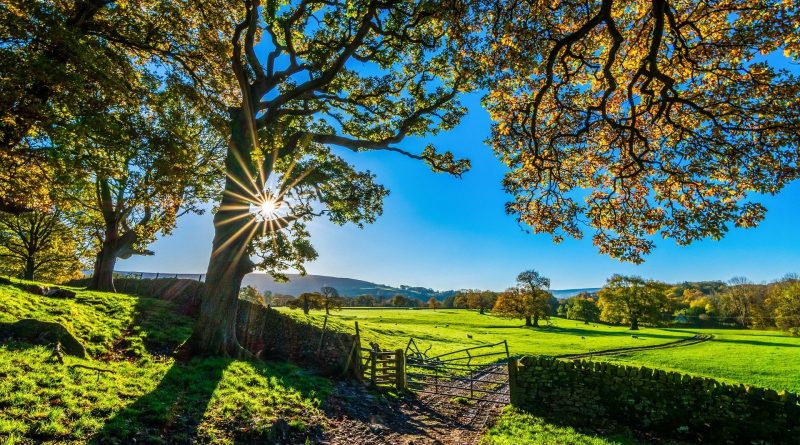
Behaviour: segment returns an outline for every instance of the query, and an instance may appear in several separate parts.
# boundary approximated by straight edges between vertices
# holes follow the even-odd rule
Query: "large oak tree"
[[[456,3],[433,1],[363,0],[343,3],[318,0],[305,0],[282,3],[243,0],[241,21],[224,30],[230,37],[232,55],[227,73],[238,81],[240,97],[229,109],[230,139],[227,152],[225,190],[214,220],[215,234],[206,282],[208,289],[193,336],[187,344],[191,351],[225,355],[246,355],[235,337],[237,297],[242,278],[257,266],[250,257],[260,252],[268,259],[257,264],[264,270],[277,273],[287,266],[302,267],[303,261],[315,255],[302,222],[324,214],[335,223],[369,223],[380,213],[384,189],[374,184],[371,173],[359,173],[328,150],[332,148],[354,151],[388,150],[426,162],[433,170],[460,174],[468,168],[468,162],[457,160],[449,152],[439,153],[430,145],[417,154],[397,146],[407,136],[421,136],[453,128],[465,111],[455,100],[459,93],[473,88],[466,41],[453,39],[454,26],[466,11],[455,7]],[[295,196],[283,197],[301,187]]]
[[[497,154],[510,168],[503,185],[515,198],[506,209],[538,233],[550,233],[557,242],[566,236],[579,237],[588,229],[602,254],[639,263],[653,249],[655,236],[675,239],[681,246],[702,238],[721,238],[731,225],[751,228],[764,218],[765,207],[751,199],[754,194],[775,194],[799,175],[800,77],[782,68],[781,59],[797,58],[800,42],[797,31],[800,14],[797,2],[777,0],[575,0],[522,2],[509,0],[492,5],[492,49],[486,59],[491,74],[490,92],[485,101],[495,122],[491,138]]]

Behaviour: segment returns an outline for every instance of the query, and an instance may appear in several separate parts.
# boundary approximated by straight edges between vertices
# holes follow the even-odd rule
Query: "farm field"
[[[715,330],[707,329],[695,331],[714,335],[713,339],[707,342],[687,347],[635,352],[611,356],[597,357],[596,360],[605,360],[615,363],[671,370],[705,376],[733,383],[741,383],[800,393],[800,337],[793,337],[778,331],[746,330]]]
[[[413,337],[422,351],[430,347],[429,356],[479,344],[496,343],[507,339],[511,355],[557,355],[598,351],[620,348],[658,345],[690,337],[697,333],[714,335],[712,340],[692,346],[635,352],[619,355],[594,357],[593,359],[638,366],[645,366],[711,377],[726,381],[800,392],[800,338],[776,331],[675,328],[643,328],[637,332],[630,331],[626,327],[591,324],[560,318],[552,318],[549,325],[538,328],[524,328],[522,320],[510,320],[470,310],[430,310],[348,308],[331,313],[329,323],[338,329],[353,330],[354,320],[359,322],[363,343],[376,342],[384,349],[405,348],[409,338]],[[320,311],[313,311],[307,316],[298,311],[281,308],[284,312],[320,325],[325,317]]]
[[[540,328],[525,328],[522,320],[501,318],[487,314],[481,315],[477,311],[457,309],[445,310],[346,308],[331,313],[328,324],[352,333],[354,322],[358,320],[363,345],[376,341],[383,349],[405,348],[412,337],[423,352],[430,346],[429,356],[471,346],[507,341],[511,355],[541,354],[546,355],[557,355],[598,351],[616,348],[658,345],[693,336],[688,332],[645,328],[633,334],[624,327],[585,323],[578,321],[552,317],[549,327],[543,320]],[[278,308],[294,317],[321,325],[325,316],[321,311],[312,311],[308,316],[297,310]]]

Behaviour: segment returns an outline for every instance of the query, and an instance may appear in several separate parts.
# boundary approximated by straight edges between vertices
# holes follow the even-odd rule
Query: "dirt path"
[[[658,345],[615,349],[600,351],[585,353],[564,355],[558,356],[555,358],[572,359],[590,358],[596,356],[603,356],[623,354],[625,353],[642,351],[675,348],[690,346],[711,340],[713,336],[709,334],[696,334],[692,337],[683,339],[676,341]]]
[[[412,393],[396,400],[370,392],[358,384],[343,382],[338,385],[331,400],[330,415],[333,419],[333,428],[327,431],[325,443],[335,445],[375,444],[384,445],[470,445],[478,443],[482,433],[508,402],[508,382],[498,383],[495,374],[478,372],[475,377],[479,382],[473,382],[473,389],[491,389],[494,393],[488,394],[480,400],[468,400],[457,396],[470,394],[468,382],[450,382],[455,388],[448,388],[448,395],[436,394],[434,385],[427,385],[423,388],[426,392]],[[505,369],[505,364],[485,368],[494,372]]]
[[[446,395],[438,392],[443,390],[427,381],[418,391],[397,397],[391,397],[368,389],[361,383],[347,381],[338,383],[329,402],[328,417],[332,423],[320,443],[331,445],[357,445],[364,444],[389,445],[477,445],[485,429],[492,424],[504,406],[508,404],[508,378],[497,380],[497,372],[507,371],[506,365],[491,365],[474,374],[473,389],[484,389],[492,391],[479,400],[469,400],[470,385],[467,381],[449,380]],[[563,355],[557,358],[577,359],[620,354],[638,351],[684,347],[701,343],[710,340],[713,336],[697,334],[692,337],[660,345],[616,349],[577,354]]]

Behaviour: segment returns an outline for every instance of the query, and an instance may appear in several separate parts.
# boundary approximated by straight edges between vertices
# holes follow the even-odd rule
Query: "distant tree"
[[[295,299],[292,296],[283,294],[273,294],[271,298],[271,304],[278,307],[283,306],[290,306],[290,303]]]
[[[468,307],[467,291],[459,291],[454,297],[453,304],[454,308],[460,309],[464,309]]]
[[[263,294],[254,287],[250,286],[246,286],[240,290],[239,297],[242,300],[257,304],[259,305],[266,306],[266,302]]]
[[[320,293],[322,297],[321,302],[323,308],[324,308],[326,315],[330,314],[330,310],[341,310],[344,301],[339,295],[338,291],[334,288],[329,286],[322,286]]]
[[[569,319],[584,321],[585,324],[598,321],[600,316],[600,310],[597,304],[592,299],[574,298],[571,302],[566,311],[566,317]]]
[[[372,307],[377,305],[378,303],[377,299],[373,295],[365,295],[356,296],[353,300],[353,305],[359,307]]]
[[[323,297],[318,293],[315,292],[311,293],[303,293],[296,298],[288,302],[288,306],[293,309],[301,308],[304,314],[308,314],[311,309],[317,310],[323,308],[323,303],[322,305]]]
[[[793,280],[782,287],[773,298],[775,307],[773,312],[775,319],[775,323],[777,327],[796,336],[800,336],[800,281]]]
[[[494,306],[497,296],[494,292],[488,291],[470,290],[466,292],[466,306],[470,309],[477,309],[482,316],[485,312],[485,311],[490,309]]]
[[[397,307],[407,307],[409,304],[409,299],[404,296],[400,294],[396,294],[391,298],[390,302],[392,306]]]
[[[548,290],[550,286],[550,280],[534,270],[528,270],[520,273],[517,277],[517,283],[520,292],[529,296],[531,312],[533,319],[533,326],[538,327],[539,318],[548,319],[554,310],[551,300],[552,296]]]
[[[434,310],[442,307],[442,304],[434,297],[430,297],[427,303],[428,308]]]
[[[502,317],[525,319],[525,326],[532,326],[531,318],[535,310],[532,294],[522,291],[516,287],[512,287],[499,294],[492,310],[492,314]]]
[[[32,211],[16,215],[0,212],[0,270],[5,273],[21,277],[28,280],[37,280],[57,283],[82,276],[82,263],[87,253],[82,241],[80,232],[63,221],[61,212],[53,210],[49,212]]]
[[[734,277],[728,283],[728,287],[719,295],[719,306],[723,314],[736,320],[736,322],[745,327],[753,324],[756,308],[765,297],[761,289],[744,277]]]
[[[657,323],[662,310],[666,304],[666,285],[652,280],[645,280],[639,277],[631,276],[614,275],[609,279],[604,287],[598,292],[599,298],[598,305],[601,310],[600,319],[612,323],[630,323],[630,330],[638,330],[640,322]]]
[[[455,295],[449,295],[443,300],[442,307],[448,309],[453,309],[455,306]]]

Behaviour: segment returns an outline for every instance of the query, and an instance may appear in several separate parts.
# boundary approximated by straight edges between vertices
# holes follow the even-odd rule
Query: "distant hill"
[[[550,290],[550,292],[557,298],[562,299],[569,298],[584,292],[589,293],[595,293],[601,289],[599,288],[578,288],[576,289]]]
[[[268,290],[274,293],[297,295],[302,293],[319,291],[322,286],[331,286],[337,289],[340,295],[349,297],[367,294],[378,296],[390,297],[398,294],[426,301],[432,296],[440,300],[456,293],[456,290],[438,291],[429,288],[405,286],[395,287],[356,279],[316,275],[301,276],[296,274],[288,274],[290,281],[286,283],[275,283],[270,276],[262,273],[252,273],[245,277],[243,284],[252,286],[263,292]],[[597,292],[600,288],[579,288],[576,289],[551,290],[552,294],[559,299],[568,298],[584,292],[592,293]]]
[[[270,275],[263,273],[252,273],[245,276],[243,286],[252,286],[262,292],[269,291],[275,294],[284,294],[296,296],[306,292],[317,292],[324,286],[330,286],[336,288],[340,295],[350,297],[367,294],[375,296],[391,297],[397,294],[426,301],[432,296],[441,301],[458,292],[454,290],[437,291],[433,289],[421,287],[415,287],[403,285],[396,287],[356,279],[318,275],[311,275],[287,274],[290,281],[285,283],[275,282]],[[151,273],[116,271],[117,274],[134,276],[149,279],[159,277],[164,278],[205,279],[204,275],[197,274]],[[569,298],[582,292],[595,293],[600,288],[578,288],[576,289],[550,290],[553,295],[560,299]],[[86,276],[92,271],[85,271]]]
[[[271,276],[263,273],[251,273],[244,277],[243,285],[250,285],[263,292],[268,291],[275,293],[286,294],[295,296],[305,292],[312,292],[319,291],[322,286],[330,286],[336,288],[340,295],[349,297],[367,294],[378,296],[390,297],[398,294],[426,301],[432,296],[441,300],[456,292],[452,290],[446,291],[437,291],[429,288],[405,286],[395,287],[356,279],[316,275],[309,275],[287,274],[290,281],[285,283],[279,283],[274,281]]]

